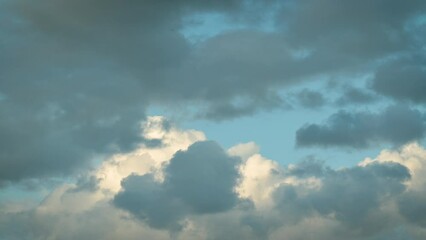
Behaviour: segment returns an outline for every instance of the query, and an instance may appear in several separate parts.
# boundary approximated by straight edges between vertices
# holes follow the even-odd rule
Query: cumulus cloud
[[[114,204],[134,214],[141,219],[146,219],[150,226],[161,228],[168,228],[172,229],[178,226],[178,221],[188,214],[203,214],[221,212],[228,210],[237,204],[237,196],[234,188],[238,178],[237,166],[238,160],[229,156],[214,142],[197,142],[190,146],[187,151],[177,152],[170,161],[164,171],[165,178],[161,183],[155,181],[153,176],[148,174],[140,176],[133,175],[123,180],[122,186],[123,190],[116,195],[114,199]]]
[[[0,206],[0,237],[7,239],[91,239],[95,238],[110,239],[124,238],[129,239],[231,239],[239,238],[252,239],[346,239],[361,240],[404,239],[421,239],[426,236],[423,230],[424,218],[419,211],[424,208],[423,201],[426,195],[424,172],[426,168],[426,150],[418,144],[407,145],[398,150],[385,150],[376,157],[366,159],[355,166],[339,169],[328,167],[322,162],[309,160],[285,166],[264,157],[255,143],[239,144],[226,151],[212,141],[186,140],[184,145],[181,139],[194,134],[193,130],[182,131],[171,125],[163,124],[161,118],[155,117],[147,125],[146,131],[152,137],[167,139],[169,143],[154,147],[141,146],[138,150],[109,159],[84,180],[58,187],[36,206],[25,209],[8,208],[6,204]],[[104,172],[116,172],[115,178],[122,181],[121,190],[116,189],[115,184],[107,184]],[[147,155],[160,158],[158,162],[147,161]],[[136,167],[134,172],[127,170],[127,163]],[[143,170],[137,166],[151,165]],[[165,155],[158,154],[160,149],[164,149]],[[176,149],[172,154],[168,152],[171,148]]]
[[[384,142],[396,144],[403,144],[412,141],[422,139],[425,134],[425,127],[424,114],[417,110],[403,105],[395,105],[387,108],[382,112],[378,113],[364,112],[356,112],[352,113],[342,110],[330,116],[324,124],[307,124],[299,129],[296,134],[297,145],[301,147],[317,146],[321,147],[338,146],[342,147],[363,148],[367,147],[373,144]]]

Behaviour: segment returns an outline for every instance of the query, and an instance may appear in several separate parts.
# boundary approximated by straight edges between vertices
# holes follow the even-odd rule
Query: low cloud
[[[55,189],[40,203],[34,207],[18,208],[4,204],[0,205],[0,238],[13,239],[115,239],[119,238],[132,239],[148,238],[153,239],[230,239],[241,238],[254,240],[261,239],[333,239],[367,240],[398,239],[422,239],[426,236],[423,231],[424,219],[419,212],[424,208],[425,190],[426,150],[418,144],[409,144],[398,150],[385,150],[373,159],[366,159],[355,166],[335,170],[321,162],[310,160],[284,166],[259,154],[259,148],[253,143],[241,144],[233,147],[226,152],[214,142],[187,138],[197,133],[192,130],[180,131],[172,125],[165,129],[159,118],[151,118],[151,122],[147,128],[148,136],[160,138],[168,144],[153,148],[145,146],[127,154],[119,154],[109,159],[91,174],[73,184],[66,184]],[[115,188],[109,175],[114,175],[117,181],[122,180],[121,191]],[[149,155],[157,160],[147,161]],[[133,166],[134,171],[129,171],[129,166]],[[170,154],[170,149],[178,149]]]
[[[365,148],[375,144],[382,143],[403,144],[411,141],[423,139],[426,130],[424,114],[419,111],[403,105],[395,105],[387,108],[382,112],[378,113],[366,112],[356,112],[352,113],[345,111],[340,111],[332,115],[322,124],[308,124],[300,128],[296,133],[296,138],[297,146],[302,147],[309,147],[313,146],[324,147],[338,147]]]
[[[162,183],[154,179],[153,175],[148,174],[142,176],[132,175],[123,180],[122,185],[123,190],[116,195],[114,199],[114,204],[118,207],[126,210],[142,220],[146,220],[150,226],[157,228],[166,228],[172,230],[177,230],[179,226],[179,221],[189,214],[201,214],[216,213],[226,211],[235,206],[238,201],[237,195],[234,189],[239,176],[237,169],[238,159],[228,156],[215,142],[197,142],[190,146],[187,151],[177,152],[166,167],[164,171],[164,179]]]

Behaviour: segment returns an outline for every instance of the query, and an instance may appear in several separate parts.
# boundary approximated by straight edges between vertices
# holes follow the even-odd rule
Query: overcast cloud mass
[[[426,239],[426,0],[380,0],[362,1],[348,0],[218,0],[142,0],[0,0],[0,239],[10,240],[81,239],[215,239],[415,240]]]

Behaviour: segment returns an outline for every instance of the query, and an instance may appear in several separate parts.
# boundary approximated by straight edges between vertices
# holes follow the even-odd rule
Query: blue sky
[[[0,239],[188,239],[192,240],[239,239],[378,240],[425,239],[426,142],[426,3],[421,0],[356,1],[320,0],[253,1],[249,0],[212,1],[179,0],[175,1],[61,0],[0,0]]]

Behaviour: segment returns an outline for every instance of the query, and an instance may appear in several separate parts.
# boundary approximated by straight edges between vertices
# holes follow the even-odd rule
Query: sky
[[[292,240],[426,240],[426,2],[422,0],[378,0],[362,1],[340,0],[178,0],[174,1],[160,0],[0,0],[0,240],[138,239],[169,240],[285,239]]]

